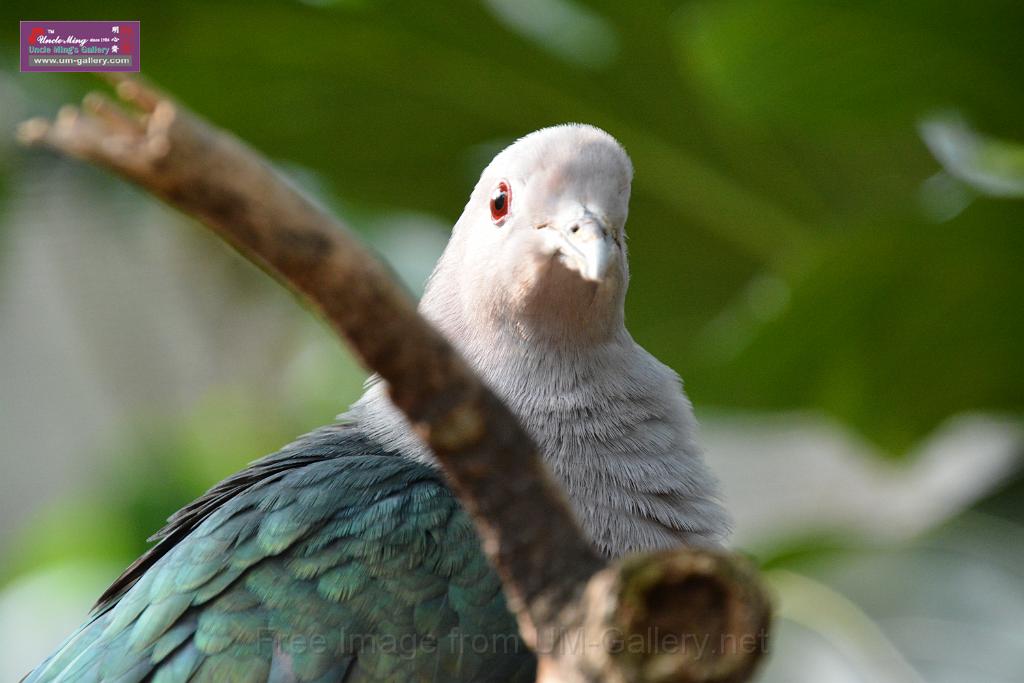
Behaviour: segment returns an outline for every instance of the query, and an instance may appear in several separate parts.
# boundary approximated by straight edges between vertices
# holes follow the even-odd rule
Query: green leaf
[[[994,197],[1015,198],[1024,198],[1024,145],[989,137],[976,132],[960,117],[954,114],[932,116],[921,124],[921,135],[936,158],[950,175],[962,181],[977,191]]]
[[[1024,338],[1024,267],[1024,238],[1018,205],[981,200],[951,222],[935,225],[911,218],[861,230],[833,243],[819,265],[793,286],[779,314],[765,322],[739,310],[734,316],[749,323],[729,329],[732,339],[708,338],[702,362],[689,373],[689,387],[697,402],[775,410],[821,408],[855,426],[893,454],[900,454],[949,416],[965,411],[988,410],[1020,413],[1024,408],[1024,363],[1020,363],[1020,340]],[[745,300],[735,308],[749,307]]]

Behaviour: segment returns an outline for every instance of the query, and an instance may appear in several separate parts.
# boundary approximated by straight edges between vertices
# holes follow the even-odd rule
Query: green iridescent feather
[[[181,682],[188,681],[533,681],[535,661],[516,636],[515,621],[506,608],[498,580],[482,555],[472,524],[436,470],[388,452],[361,436],[355,426],[337,426],[318,430],[228,479],[174,516],[156,538],[160,541],[116,582],[100,602],[93,617],[25,679],[30,682],[127,681]]]

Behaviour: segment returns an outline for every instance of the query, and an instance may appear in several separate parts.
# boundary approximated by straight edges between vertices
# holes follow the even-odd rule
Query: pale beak
[[[562,226],[559,230],[562,241],[562,250],[569,261],[575,265],[581,276],[588,281],[597,282],[603,279],[612,261],[614,244],[609,232],[600,220],[588,213],[586,216]]]

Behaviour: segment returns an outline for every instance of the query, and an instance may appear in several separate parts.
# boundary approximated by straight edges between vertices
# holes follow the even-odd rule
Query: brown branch
[[[512,413],[486,388],[442,336],[417,313],[413,302],[375,258],[337,221],[282,179],[261,156],[235,137],[206,123],[166,96],[129,78],[115,80],[116,92],[132,111],[95,92],[85,98],[82,110],[65,106],[53,122],[35,118],[19,128],[19,139],[108,168],[205,223],[247,257],[303,296],[341,335],[366,366],[387,380],[392,399],[424,436],[476,524],[485,551],[499,574],[525,640],[539,652],[544,680],[619,680],[745,681],[763,648],[744,652],[728,647],[700,651],[648,647],[641,657],[601,646],[607,634],[636,634],[653,624],[667,633],[698,635],[720,643],[726,635],[760,637],[769,610],[756,576],[745,564],[724,554],[686,550],[636,558],[608,569],[582,534],[563,495]]]

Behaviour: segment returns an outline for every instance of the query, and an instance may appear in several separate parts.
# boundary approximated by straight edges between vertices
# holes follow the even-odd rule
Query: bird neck
[[[536,343],[516,332],[515,325],[484,329],[467,325],[456,316],[439,316],[430,310],[425,312],[458,349],[486,383],[515,413],[565,490],[582,526],[601,551],[611,556],[687,543],[707,543],[719,540],[728,524],[715,499],[717,485],[705,467],[695,441],[695,421],[676,375],[636,344],[622,325],[595,344]],[[386,447],[420,461],[434,463],[432,454],[399,411],[392,406],[382,382],[373,383],[353,409],[353,417],[369,435]]]

